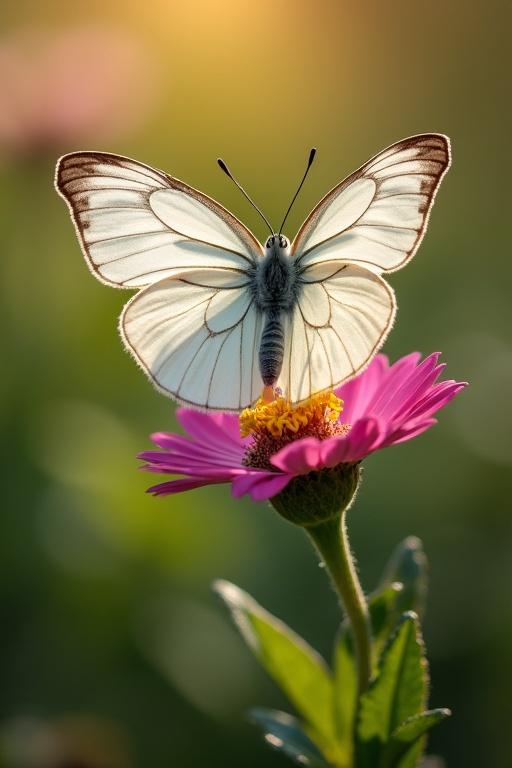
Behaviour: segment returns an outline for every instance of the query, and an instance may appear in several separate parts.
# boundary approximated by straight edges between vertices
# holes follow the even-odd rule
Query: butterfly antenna
[[[234,183],[253,207],[257,211],[268,227],[270,231],[271,235],[273,235],[274,231],[268,220],[260,209],[251,198],[240,184],[231,173],[226,164],[221,158],[217,159],[218,164],[221,169]]]
[[[305,181],[309,171],[314,161],[317,150],[313,147],[310,152],[306,169],[301,181],[293,198],[284,217],[283,221],[279,229],[279,235],[281,234],[285,223],[295,201]]]

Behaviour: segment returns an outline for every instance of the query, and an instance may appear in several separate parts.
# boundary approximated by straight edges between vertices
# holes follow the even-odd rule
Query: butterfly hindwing
[[[341,265],[326,278],[324,264],[307,269],[308,282],[302,284],[297,304],[287,321],[286,332],[286,347],[283,368],[278,383],[292,402],[299,402],[320,391],[334,388],[354,376],[366,366],[383,343],[393,323],[396,307],[393,291],[381,277],[357,265]]]
[[[219,288],[217,274],[212,270],[213,284],[207,285],[210,277],[208,271],[188,275],[187,279],[171,278],[157,283],[138,293],[127,305],[122,314],[120,328],[125,343],[157,388],[183,403],[206,409],[230,411],[238,411],[254,402],[261,392],[262,384],[257,363],[257,357],[261,332],[261,315],[256,311],[251,293],[246,286],[224,284]]]

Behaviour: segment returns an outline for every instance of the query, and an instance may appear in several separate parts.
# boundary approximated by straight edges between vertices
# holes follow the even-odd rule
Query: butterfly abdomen
[[[281,314],[280,311],[271,311],[267,315],[261,339],[259,353],[259,363],[261,376],[263,381],[266,386],[272,386],[278,378],[282,367],[284,352],[284,344],[285,340]]]

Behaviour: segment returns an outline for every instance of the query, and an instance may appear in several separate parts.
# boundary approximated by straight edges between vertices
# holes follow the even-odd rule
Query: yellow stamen
[[[240,428],[242,437],[265,432],[278,439],[289,433],[295,434],[300,430],[311,425],[337,421],[343,409],[343,401],[330,390],[313,396],[297,406],[292,406],[285,398],[280,396],[270,402],[266,398],[266,392],[257,402],[254,408],[245,409],[240,416]]]

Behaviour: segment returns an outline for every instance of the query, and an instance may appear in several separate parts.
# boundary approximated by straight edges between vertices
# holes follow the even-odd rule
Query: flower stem
[[[368,607],[358,577],[348,538],[345,518],[348,509],[344,509],[339,515],[316,525],[305,527],[325,563],[351,625],[356,655],[358,674],[358,689],[360,695],[367,689],[371,674],[371,634]]]

